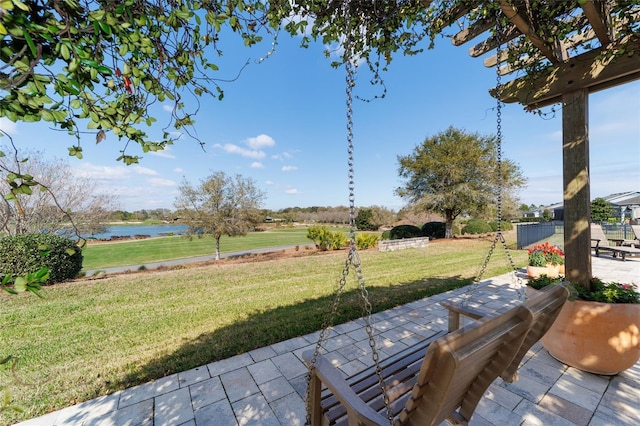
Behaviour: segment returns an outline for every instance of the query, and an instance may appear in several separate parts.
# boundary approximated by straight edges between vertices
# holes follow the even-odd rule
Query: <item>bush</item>
[[[431,239],[444,238],[446,231],[446,224],[443,222],[434,221],[425,223],[422,227],[422,235]]]
[[[368,233],[370,234],[360,234],[356,235],[356,249],[363,250],[368,249],[376,246],[380,238],[378,234]]]
[[[391,230],[386,230],[382,232],[381,239],[384,240],[390,240],[391,238],[390,236]]]
[[[506,231],[514,229],[513,228],[513,226],[511,222],[503,221],[501,223],[501,227],[502,231]],[[495,232],[498,230],[498,222],[496,221],[492,221],[490,222],[489,223],[489,227],[490,225],[492,231]]]
[[[332,232],[325,226],[314,226],[308,228],[307,238],[311,239],[313,241],[317,248],[323,251],[332,250],[337,250],[345,246],[348,242],[348,238],[341,232]]]
[[[481,234],[493,232],[490,226],[486,221],[479,219],[470,219],[467,223],[462,230],[462,234]]]
[[[419,227],[412,225],[400,225],[391,229],[390,234],[390,239],[393,240],[398,239],[413,238],[422,237],[422,231]]]
[[[53,234],[35,234],[31,233],[5,237],[0,239],[0,252],[2,256],[0,263],[0,276],[11,275],[16,276],[23,275],[37,271],[43,267],[49,269],[50,274],[46,284],[51,284],[76,278],[82,267],[83,256],[80,249],[72,240]]]

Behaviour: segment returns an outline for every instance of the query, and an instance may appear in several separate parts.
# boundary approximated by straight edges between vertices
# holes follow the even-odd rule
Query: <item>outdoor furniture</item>
[[[388,406],[396,425],[430,425],[439,424],[446,419],[455,424],[466,425],[487,388],[508,367],[521,346],[532,324],[533,314],[522,304],[485,317],[451,333],[406,349],[380,364],[386,388],[387,405],[374,367],[347,378],[322,355],[318,354],[310,374],[310,419],[312,425],[385,425],[390,423],[386,417]],[[314,354],[309,350],[302,355],[310,364]]]
[[[513,382],[518,379],[517,370],[522,360],[532,346],[542,338],[552,325],[568,298],[569,294],[569,290],[563,285],[554,285],[545,287],[542,291],[537,291],[522,304],[533,313],[533,320],[532,325],[522,345],[510,365],[505,369],[501,375],[504,381],[509,382]],[[477,320],[491,313],[485,309],[469,307],[459,303],[445,301],[439,303],[444,307],[449,310],[449,332],[460,329],[460,317],[461,315]]]
[[[634,242],[634,244],[636,247],[640,247],[640,225],[630,225],[635,238]]]
[[[627,255],[640,255],[640,248],[621,246],[611,246],[601,226],[597,224],[591,223],[591,248],[595,251],[595,255],[599,256],[601,251],[606,252],[610,252],[614,258],[619,257],[625,262]]]

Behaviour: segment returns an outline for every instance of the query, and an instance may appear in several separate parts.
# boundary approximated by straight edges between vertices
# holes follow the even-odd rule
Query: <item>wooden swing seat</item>
[[[435,425],[447,420],[454,424],[466,425],[485,391],[510,363],[520,348],[532,325],[533,313],[522,304],[485,317],[448,334],[435,336],[405,350],[380,363],[390,407],[396,425]],[[386,417],[386,408],[374,366],[347,378],[323,356],[318,355],[315,364],[311,369],[310,392],[310,413],[312,425],[388,425],[390,421]],[[309,364],[313,356],[312,350],[302,355]]]
[[[568,298],[569,294],[569,290],[563,285],[553,285],[536,292],[522,304],[531,311],[533,315],[533,320],[532,325],[521,347],[516,354],[510,365],[502,372],[501,376],[504,381],[509,382],[513,382],[518,379],[517,370],[522,360],[532,346],[542,338],[550,328],[557,317]],[[449,333],[460,328],[460,315],[464,316],[477,320],[489,314],[489,311],[481,309],[468,307],[458,303],[444,301],[439,304],[449,310],[449,321],[448,325]]]

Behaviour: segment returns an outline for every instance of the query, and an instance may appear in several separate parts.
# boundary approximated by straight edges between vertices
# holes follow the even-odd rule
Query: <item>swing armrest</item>
[[[449,311],[448,331],[451,332],[456,330],[461,327],[460,320],[460,315],[465,316],[474,320],[477,320],[491,313],[489,310],[470,307],[468,306],[464,306],[460,303],[443,301],[439,303]]]
[[[389,421],[364,402],[351,388],[340,371],[336,368],[325,358],[320,355],[318,355],[312,371],[312,381],[317,378],[322,382],[341,403],[347,411],[350,425],[357,417],[358,421],[352,424],[378,426],[379,425],[388,424]],[[305,360],[309,365],[313,356],[313,351],[308,351],[302,354]],[[312,408],[315,401],[311,401]],[[312,412],[312,418],[315,417]]]

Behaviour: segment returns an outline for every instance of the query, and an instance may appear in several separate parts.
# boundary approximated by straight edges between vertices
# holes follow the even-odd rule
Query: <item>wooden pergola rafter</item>
[[[442,22],[461,20],[462,29],[452,37],[453,44],[459,46],[483,36],[487,36],[468,50],[471,57],[479,57],[500,48],[500,56],[494,54],[483,61],[486,67],[498,67],[497,73],[508,77],[520,73],[499,87],[490,90],[491,95],[506,103],[520,103],[530,110],[561,103],[563,118],[563,170],[566,274],[571,282],[587,285],[591,277],[590,202],[588,114],[588,97],[591,93],[640,79],[640,34],[628,31],[629,25],[640,21],[640,3],[623,0],[548,1],[532,0],[496,0],[489,2],[462,1],[440,15]],[[490,3],[499,6],[499,15],[472,20],[476,9]],[[496,31],[498,19],[502,21],[500,31]],[[428,7],[433,1],[423,0]]]

